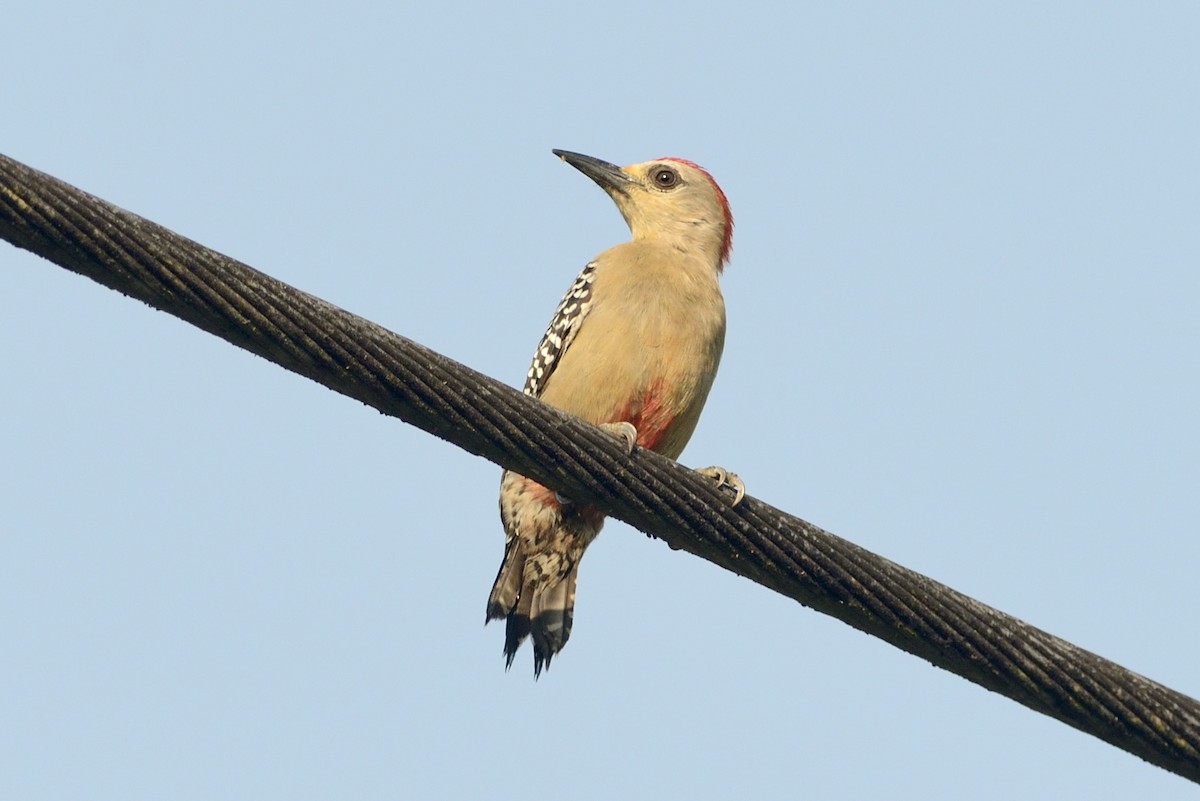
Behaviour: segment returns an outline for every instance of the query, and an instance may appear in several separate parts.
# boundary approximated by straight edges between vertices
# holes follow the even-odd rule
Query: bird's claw
[[[738,475],[718,466],[697,469],[696,472],[716,482],[718,488],[726,488],[734,493],[732,506],[736,507],[744,498],[746,494],[745,484]]]
[[[601,424],[599,427],[608,433],[622,440],[625,446],[626,455],[631,455],[636,445],[638,432],[634,425],[626,421]]]

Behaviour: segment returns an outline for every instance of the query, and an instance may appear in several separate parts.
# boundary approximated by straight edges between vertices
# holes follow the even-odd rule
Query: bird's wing
[[[525,381],[524,392],[535,397],[540,396],[553,372],[578,332],[591,306],[592,286],[595,277],[596,261],[587,264],[579,274],[559,304],[545,333],[535,352]]]

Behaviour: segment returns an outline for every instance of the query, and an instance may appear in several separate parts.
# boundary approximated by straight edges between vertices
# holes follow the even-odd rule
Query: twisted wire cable
[[[14,160],[0,155],[0,237],[43,258],[182,319],[233,344],[576,499],[593,505],[678,549],[695,554],[969,680],[1191,780],[1200,783],[1200,703],[749,496],[736,509],[714,483],[644,448],[627,457],[612,436],[409,340]]]

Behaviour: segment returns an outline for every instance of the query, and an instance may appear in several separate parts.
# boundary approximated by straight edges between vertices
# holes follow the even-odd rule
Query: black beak
[[[617,166],[608,162],[589,156],[564,150],[554,149],[553,153],[565,162],[571,165],[590,178],[607,192],[626,192],[628,185],[634,181]]]

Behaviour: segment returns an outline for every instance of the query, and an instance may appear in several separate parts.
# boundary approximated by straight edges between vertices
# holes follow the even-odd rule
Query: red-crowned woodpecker
[[[632,240],[604,251],[584,267],[559,305],[533,357],[523,391],[623,438],[630,453],[636,445],[677,459],[692,435],[717,371],[726,334],[725,308],[717,279],[730,255],[733,221],[725,195],[706,170],[684,159],[664,158],[621,167],[587,156],[555,149],[554,153],[597,183],[613,199],[631,230]],[[532,634],[535,676],[548,666],[570,636],[580,557],[602,528],[604,515],[592,506],[574,503],[522,475],[506,470],[501,479],[500,507],[506,542],[504,558],[488,602],[487,620],[507,618],[504,653],[509,667],[523,639]],[[716,467],[700,471],[733,489],[738,503],[745,491],[738,477]]]

